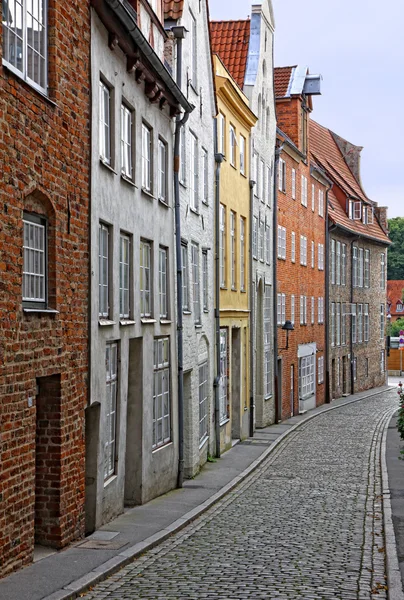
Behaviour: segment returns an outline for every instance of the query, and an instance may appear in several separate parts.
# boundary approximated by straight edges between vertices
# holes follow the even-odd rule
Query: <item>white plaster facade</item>
[[[175,21],[166,19],[166,30],[175,25],[186,27],[186,33],[182,45],[182,90],[189,102],[195,106],[182,130],[180,176],[181,238],[183,251],[182,258],[188,260],[183,266],[188,273],[188,297],[184,299],[183,322],[184,362],[184,474],[186,478],[195,475],[206,461],[209,454],[214,454],[214,393],[213,389],[215,358],[214,282],[214,117],[216,113],[209,33],[207,0],[184,0],[181,18]],[[196,252],[199,275],[199,285],[195,282],[192,252]],[[175,74],[177,57],[175,51],[173,70]],[[207,272],[205,273],[203,261],[207,261]]]
[[[244,91],[250,101],[250,109],[259,117],[251,135],[251,162],[250,178],[255,181],[252,205],[251,226],[252,280],[251,314],[253,342],[253,371],[251,375],[251,387],[255,405],[255,425],[262,428],[275,422],[275,403],[273,361],[273,322],[272,309],[274,300],[273,283],[273,176],[276,130],[273,77],[274,14],[271,0],[264,0],[262,5],[252,5],[249,48],[244,86]]]
[[[127,57],[117,44],[113,51],[108,47],[112,39],[96,12],[92,9],[91,36],[92,126],[91,199],[91,331],[90,406],[87,410],[86,437],[86,462],[87,530],[91,530],[109,521],[124,510],[124,505],[141,504],[177,486],[178,469],[178,428],[175,293],[174,201],[172,192],[173,170],[173,139],[174,125],[169,106],[151,102],[145,93],[145,84],[128,71]],[[154,396],[159,393],[154,384],[155,342],[157,338],[168,338],[169,352],[169,422],[169,432],[163,444],[155,445],[154,429],[158,415],[153,414]],[[109,429],[113,420],[108,415],[109,400],[106,381],[106,347],[111,342],[117,344],[118,354],[114,463],[109,476],[105,477]],[[109,86],[111,97],[111,157],[110,166],[100,159],[100,79]],[[133,173],[131,178],[121,176],[121,106],[123,102],[132,111]],[[100,223],[108,228],[108,279],[109,313],[106,318],[99,315],[100,253],[99,234]],[[151,266],[151,314],[141,318],[140,248],[142,239],[149,243]],[[122,233],[129,239],[129,315],[120,316],[120,239]],[[149,193],[142,189],[142,126],[145,122],[151,131],[151,188]],[[149,13],[142,11],[143,35],[155,40],[154,49],[163,62],[163,32],[150,20]],[[157,196],[159,139],[165,142],[167,194],[165,204]],[[160,299],[160,249],[167,251],[167,314],[161,318]]]

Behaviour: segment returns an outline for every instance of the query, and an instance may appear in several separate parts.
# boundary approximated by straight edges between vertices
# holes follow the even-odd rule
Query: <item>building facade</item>
[[[1,492],[0,513],[0,575],[4,575],[32,561],[36,544],[60,549],[84,534],[84,412],[87,400],[88,349],[88,259],[90,126],[89,121],[89,65],[90,23],[88,6],[42,1],[36,3],[35,15],[31,3],[3,3],[1,39],[1,63],[0,192],[2,212],[0,232],[0,398],[2,415],[0,453]]]
[[[192,109],[163,63],[167,34],[163,28],[163,2],[155,2],[154,7],[146,1],[116,3],[110,0],[93,0],[91,18],[92,109],[91,248],[91,356],[90,401],[86,417],[86,527],[89,532],[123,512],[124,505],[141,504],[175,487],[178,474],[178,426],[176,346],[174,217],[172,184],[173,176],[173,119],[183,110]]]
[[[279,157],[277,179],[277,198],[275,223],[277,238],[276,277],[277,284],[276,297],[277,351],[275,367],[278,397],[277,408],[277,421],[313,408],[325,402],[325,384],[326,336],[325,311],[326,281],[325,272],[326,216],[326,194],[329,184],[324,172],[310,158],[309,116],[312,109],[312,95],[320,93],[319,77],[309,75],[306,67],[275,68],[275,89],[278,131]],[[284,331],[285,324],[293,327],[293,331]]]
[[[326,173],[333,185],[328,197],[328,284],[329,296],[328,311],[330,360],[327,366],[330,398],[335,398],[379,386],[386,382],[386,297],[387,249],[390,243],[387,233],[387,210],[368,199],[362,188],[359,169],[361,148],[353,145],[312,120],[310,124],[311,157]]]
[[[215,369],[214,284],[214,185],[214,118],[216,114],[207,1],[192,0],[180,1],[165,0],[165,29],[176,33],[180,27],[185,35],[181,48],[182,60],[181,86],[184,94],[195,107],[181,131],[179,178],[180,202],[180,230],[181,242],[183,322],[184,419],[184,477],[193,477],[207,460],[208,454],[215,454],[214,402],[213,385]],[[178,45],[172,54],[176,57],[172,68],[177,72],[178,56]]]
[[[248,100],[231,76],[217,55],[214,55],[214,69],[218,108],[217,127],[217,153],[223,157],[220,170],[219,197],[219,221],[215,224],[218,228],[219,246],[218,251],[220,298],[220,345],[218,350],[220,354],[219,393],[220,449],[225,450],[231,447],[233,440],[239,440],[248,436],[250,420],[250,336],[250,308],[248,284],[250,269],[249,253],[250,245],[250,183],[248,178],[250,159],[250,140],[251,130],[256,122],[256,117],[249,108]]]

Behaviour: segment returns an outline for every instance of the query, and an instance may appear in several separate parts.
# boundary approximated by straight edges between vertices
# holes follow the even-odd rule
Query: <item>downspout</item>
[[[273,260],[273,338],[274,372],[275,409],[275,422],[280,422],[282,418],[282,390],[278,389],[279,376],[278,369],[278,341],[277,318],[277,232],[278,220],[277,216],[278,206],[278,168],[280,156],[283,148],[283,143],[280,146],[276,147],[275,152],[274,172],[273,183],[273,246],[272,250]]]
[[[216,166],[215,173],[215,326],[216,348],[216,375],[214,381],[215,413],[215,427],[216,457],[220,458],[221,454],[220,445],[220,399],[219,394],[220,372],[220,291],[219,236],[219,228],[220,188],[220,171],[223,160],[223,154],[216,152],[215,157]],[[217,121],[215,118],[215,139],[217,139]]]
[[[174,188],[175,208],[174,212],[175,218],[176,253],[177,285],[177,341],[178,363],[178,437],[179,441],[178,474],[178,488],[183,487],[184,471],[184,393],[183,370],[183,317],[182,306],[183,302],[182,293],[182,267],[181,244],[181,225],[180,202],[179,176],[180,160],[180,132],[183,125],[187,122],[190,113],[186,111],[182,118],[179,114],[176,119],[174,143]],[[182,40],[185,36],[185,27],[173,27],[174,36],[177,41],[177,65],[176,76],[178,88],[181,88],[182,63]]]
[[[249,431],[249,436],[253,438],[254,432],[254,415],[255,411],[254,394],[254,333],[255,315],[253,289],[253,261],[251,249],[253,229],[253,197],[255,181],[251,180],[249,181],[250,188],[250,203],[249,236],[249,297],[250,319],[250,408]]]
[[[328,205],[328,195],[332,187],[332,183],[326,190],[325,234],[326,238],[325,243],[325,305],[327,312],[327,317],[325,325],[325,370],[326,368],[325,377],[325,403],[331,403],[330,387],[329,352],[329,320],[328,316],[330,295],[329,284],[329,257],[330,235],[331,231],[335,229],[335,224],[329,229],[328,222],[328,216],[329,212]]]

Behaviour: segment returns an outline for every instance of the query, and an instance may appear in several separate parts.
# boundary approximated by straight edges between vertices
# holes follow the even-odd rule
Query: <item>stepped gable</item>
[[[210,25],[212,53],[217,54],[228,71],[241,89],[243,88],[248,56],[250,33],[250,19],[245,20],[229,21],[211,21]]]

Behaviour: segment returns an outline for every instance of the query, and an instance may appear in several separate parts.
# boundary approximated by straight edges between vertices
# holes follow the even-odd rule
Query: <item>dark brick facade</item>
[[[0,68],[0,199],[0,392],[1,414],[0,463],[0,575],[4,575],[30,562],[33,556],[34,541],[59,549],[84,534],[84,410],[87,400],[88,339],[88,222],[89,200],[89,85],[90,27],[88,3],[66,3],[59,0],[48,0],[48,98],[41,94],[2,64]],[[43,219],[47,233],[48,295],[45,311],[26,312],[22,299],[23,245],[23,216],[28,214]]]

